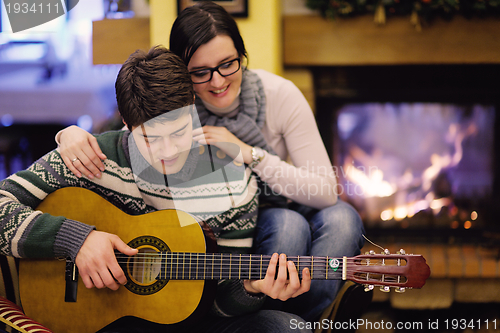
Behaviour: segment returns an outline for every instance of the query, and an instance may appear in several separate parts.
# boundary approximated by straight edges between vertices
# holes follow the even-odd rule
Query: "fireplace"
[[[340,197],[354,205],[361,214],[369,234],[375,237],[400,237],[435,239],[441,241],[498,242],[500,183],[500,120],[496,113],[500,110],[500,65],[399,65],[395,66],[333,66],[312,68],[316,95],[316,114],[319,128],[339,179],[338,193]]]

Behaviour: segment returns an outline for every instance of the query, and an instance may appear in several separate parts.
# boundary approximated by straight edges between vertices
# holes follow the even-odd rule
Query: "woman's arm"
[[[291,82],[275,75],[264,71],[257,71],[263,82],[266,92],[267,113],[266,118],[266,124],[263,131],[267,141],[273,148],[279,156],[268,154],[253,170],[278,193],[299,203],[320,209],[333,205],[336,201],[338,192],[335,173],[321,137],[312,111],[308,103],[298,88]],[[292,165],[286,162],[287,157],[291,159]]]
[[[58,149],[65,164],[78,178],[84,175],[91,179],[95,177],[100,178],[103,170],[104,172],[104,165],[101,161],[107,158],[102,152],[97,142],[96,138],[84,130],[74,125],[68,127],[56,134],[56,141],[59,145]]]
[[[268,84],[271,88],[266,90],[267,103],[266,126],[263,130],[267,143],[273,147],[278,155],[266,153],[264,159],[253,169],[263,181],[267,182],[275,193],[280,194],[299,203],[319,209],[325,208],[335,204],[337,198],[336,177],[326,150],[317,127],[312,110],[298,88],[289,81],[266,72],[269,77],[263,80],[264,85]],[[240,148],[244,162],[249,165],[252,161],[251,151],[252,147],[238,139],[224,127],[204,126],[193,131],[193,139],[201,144],[213,144],[224,150],[222,143],[229,142],[237,144]],[[288,154],[291,158],[293,165],[284,161]]]

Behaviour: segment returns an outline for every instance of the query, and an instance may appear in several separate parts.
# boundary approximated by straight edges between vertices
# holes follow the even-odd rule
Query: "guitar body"
[[[134,316],[150,321],[162,324],[171,324],[185,322],[203,313],[202,308],[211,305],[211,299],[207,295],[214,295],[213,289],[207,293],[209,288],[214,288],[215,281],[196,281],[168,280],[161,284],[153,278],[145,276],[139,277],[133,276],[133,272],[126,272],[129,278],[127,287],[121,286],[117,292],[107,289],[87,289],[78,277],[77,302],[65,302],[65,260],[49,259],[22,259],[20,263],[20,292],[23,309],[27,315],[54,331],[70,333],[95,332],[110,323],[123,316]],[[114,233],[131,246],[146,252],[157,251],[180,251],[206,253],[208,240],[200,225],[189,214],[173,210],[167,210],[136,216],[127,215],[95,193],[81,188],[64,188],[49,195],[37,209],[55,216],[61,215],[68,218],[96,226],[97,230]]]
[[[49,195],[37,209],[44,212],[94,225],[99,230],[115,234],[132,247],[139,249],[139,254],[130,257],[117,254],[117,258],[129,281],[117,291],[106,289],[87,289],[76,275],[78,281],[76,302],[66,302],[66,261],[54,259],[35,260],[31,259],[20,259],[19,284],[21,300],[25,314],[57,333],[93,333],[121,317],[132,316],[160,324],[183,325],[200,318],[208,307],[212,305],[218,279],[262,279],[270,261],[271,255],[233,254],[213,254],[216,245],[212,233],[206,225],[197,223],[192,216],[182,211],[166,210],[135,216],[126,214],[98,195],[88,190],[79,188],[63,188]],[[380,255],[374,254],[361,255],[351,258],[289,256],[300,272],[305,267],[309,268],[313,279],[346,279],[365,285],[368,291],[377,286],[384,286],[384,290],[394,287],[400,292],[413,288],[421,288],[430,274],[430,269],[422,255],[385,253]]]

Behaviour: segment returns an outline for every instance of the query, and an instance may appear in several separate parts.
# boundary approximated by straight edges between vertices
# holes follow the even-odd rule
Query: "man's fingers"
[[[293,293],[291,297],[296,297],[310,290],[311,281],[310,272],[308,268],[304,268],[302,272],[302,279],[300,283],[300,288],[294,293]]]
[[[120,266],[116,262],[116,265],[111,264],[109,268],[107,267],[103,267],[93,270],[79,270],[80,277],[82,278],[82,281],[87,288],[91,288],[95,287],[101,289],[106,287],[113,290],[117,290],[119,288],[119,284],[125,284],[127,280]]]
[[[272,282],[272,285],[270,286],[268,295],[274,299],[278,298],[279,299],[283,299],[283,292],[288,282],[287,279],[288,279],[287,264],[286,255],[280,254],[278,262],[278,269],[277,274]],[[276,272],[275,265],[271,259],[269,270],[274,270]],[[266,279],[270,280],[268,276],[266,276]]]
[[[288,283],[288,288],[295,289],[295,290],[300,288],[301,284],[298,274],[295,264],[291,261],[288,261],[287,264],[289,278]]]
[[[283,284],[285,284],[288,279],[287,263],[287,259],[285,254],[281,254],[279,257],[278,272],[277,281]]]
[[[138,249],[133,248],[129,246],[124,242],[117,236],[113,238],[112,242],[113,248],[124,254],[130,256],[135,255],[138,253]]]
[[[114,265],[109,269],[112,276],[114,278],[112,282],[111,280],[110,283],[115,283],[117,289],[109,288],[114,290],[118,289],[118,285],[114,282],[117,282],[122,285],[126,284],[127,283],[127,279],[123,271],[119,265]],[[106,285],[109,287],[107,283]]]
[[[272,278],[274,281],[274,279],[276,275],[276,267],[278,263],[278,254],[276,253],[274,253],[271,257],[268,268],[267,269],[265,278]]]
[[[119,288],[119,284],[117,282],[116,276],[113,274],[108,270],[104,271],[102,271],[99,275],[104,286],[102,287],[106,287],[112,290],[116,290]],[[116,273],[122,281],[125,279],[124,283],[119,282],[122,284],[126,283],[126,279],[120,267],[119,272],[121,273]]]
[[[137,253],[137,249],[132,249],[126,244],[116,235],[111,234],[94,230],[88,235],[75,260],[75,263],[78,267],[82,280],[87,288],[92,288],[94,285],[97,289],[106,287],[113,290],[119,289],[120,284],[126,284],[126,277],[121,267],[118,263],[115,253],[115,248],[128,255],[133,255]]]
[[[80,272],[80,276],[82,279],[82,281],[86,288],[90,289],[94,287],[92,280],[88,274],[82,274],[82,272]]]
[[[128,256],[132,256],[138,254],[138,249],[132,248],[123,242],[118,236],[112,240],[113,247],[120,252]],[[109,265],[109,269],[115,280],[122,284],[127,283],[127,279],[121,267],[117,261],[113,261],[111,265]],[[118,257],[117,260],[121,260]]]

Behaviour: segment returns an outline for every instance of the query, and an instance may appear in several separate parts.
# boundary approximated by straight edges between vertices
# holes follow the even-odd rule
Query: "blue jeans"
[[[256,229],[255,244],[255,252],[261,254],[283,253],[293,256],[299,255],[306,256],[352,257],[359,254],[364,242],[364,229],[362,221],[359,215],[351,205],[339,200],[336,204],[319,211],[303,205],[296,204],[292,209],[280,208],[265,208],[260,210]],[[308,321],[317,320],[324,310],[331,304],[342,285],[344,281],[340,280],[313,280],[309,292],[284,302],[277,300],[269,300],[268,308],[277,309],[296,314]]]
[[[132,317],[125,317],[118,320],[111,325],[99,331],[98,333],[158,333],[162,332],[173,333],[187,333],[191,332],[195,333],[253,333],[257,332],[276,333],[309,333],[312,331],[305,329],[306,325],[303,319],[295,315],[281,311],[269,310],[262,310],[254,313],[236,317],[224,318],[207,315],[192,326],[184,327],[167,326],[149,323]]]

